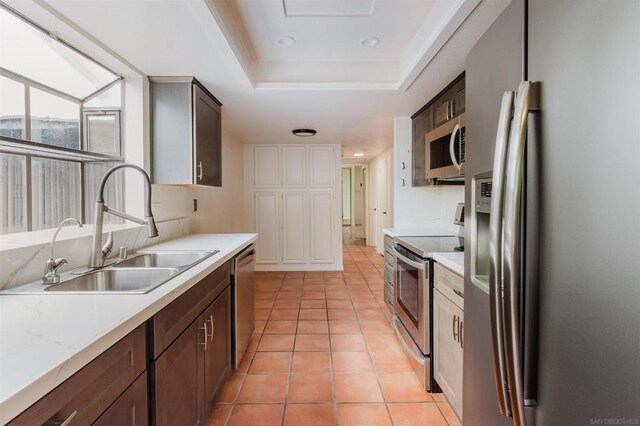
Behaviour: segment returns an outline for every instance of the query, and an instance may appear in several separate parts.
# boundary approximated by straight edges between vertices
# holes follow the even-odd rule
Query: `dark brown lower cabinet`
[[[190,325],[174,340],[163,351],[151,364],[152,414],[152,423],[159,426],[178,425],[190,426],[204,424],[212,408],[216,398],[231,370],[231,318],[229,268],[225,265],[206,277],[185,294],[158,313],[155,317],[165,317],[169,311],[175,323],[184,322],[185,316],[192,318]],[[174,307],[183,305],[182,297],[188,297],[195,292],[207,295],[204,300],[210,300],[196,315],[191,308],[180,317]],[[161,335],[168,333],[175,334],[175,327],[169,328],[164,325],[168,322],[154,319],[150,323],[153,329],[150,335],[154,335],[158,341],[169,341]],[[209,290],[204,292],[201,286]],[[199,306],[203,299],[199,299]]]
[[[200,425],[204,420],[204,378],[201,372],[204,358],[203,347],[204,335],[202,315],[197,320],[193,321],[183,333],[174,341],[152,365],[152,387],[154,394],[153,418],[156,425]]]
[[[204,312],[205,321],[209,321],[210,328],[209,332],[211,337],[210,342],[204,354],[204,370],[206,414],[210,412],[213,407],[215,400],[225,381],[231,369],[231,311],[230,286],[224,291]]]
[[[103,413],[93,425],[96,426],[111,426],[115,425],[122,426],[148,426],[149,422],[147,389],[148,385],[147,373],[145,372]]]
[[[174,425],[187,426],[204,424],[223,385],[231,370],[231,332],[230,263],[226,262],[159,312],[146,323],[137,328],[10,422],[11,425],[74,425],[123,426]]]
[[[123,338],[64,382],[10,422],[11,425],[54,425],[67,424],[72,425],[91,424],[98,420],[126,391],[146,369],[146,328],[143,324]],[[147,389],[145,385],[140,391],[146,400]],[[138,407],[146,415],[147,405],[143,404]]]

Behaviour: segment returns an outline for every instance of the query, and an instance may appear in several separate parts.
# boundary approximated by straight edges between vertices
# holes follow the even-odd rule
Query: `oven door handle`
[[[393,325],[395,333],[398,338],[403,346],[410,355],[421,365],[425,365],[425,357],[421,354],[417,354],[414,349],[410,347],[410,345],[406,342],[401,333],[398,327],[398,324],[400,321],[397,315],[393,315]],[[404,327],[402,324],[399,326]]]
[[[397,259],[398,258],[409,265],[417,269],[423,270],[425,269],[425,265],[423,263],[419,263],[412,260],[406,257],[399,252],[396,247],[394,247],[394,251],[396,255]]]

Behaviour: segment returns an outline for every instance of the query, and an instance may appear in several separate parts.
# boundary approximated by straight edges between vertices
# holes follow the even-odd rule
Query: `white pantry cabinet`
[[[262,237],[256,243],[256,262],[265,263],[278,263],[280,258],[279,246],[280,232],[279,220],[280,194],[277,192],[255,192],[255,206],[256,216],[255,229]]]
[[[261,146],[255,148],[254,162],[253,166],[254,172],[254,185],[255,189],[275,189],[279,188],[279,151],[278,147],[268,146]]]
[[[336,177],[340,170],[340,145],[245,145],[244,151],[245,213],[245,224],[247,229],[258,233],[256,270],[342,270],[341,217],[339,198],[340,192],[339,181]]]
[[[463,298],[453,289],[463,288],[463,278],[438,264],[434,268],[434,309],[433,313],[434,329],[434,370],[435,378],[452,407],[459,417],[462,417],[463,366],[464,324]]]
[[[282,194],[282,208],[283,212],[282,217],[283,221],[282,228],[283,232],[282,247],[283,250],[282,263],[307,263],[307,252],[306,223],[307,219],[306,198],[306,192],[295,192],[286,192]]]
[[[311,263],[334,263],[334,254],[332,236],[332,231],[334,224],[330,212],[333,211],[334,195],[332,192],[324,191],[312,191],[310,194],[310,220],[314,225],[311,229]]]
[[[302,146],[287,146],[281,148],[281,171],[282,187],[287,188],[304,188],[306,185],[306,164],[307,160],[306,147]]]

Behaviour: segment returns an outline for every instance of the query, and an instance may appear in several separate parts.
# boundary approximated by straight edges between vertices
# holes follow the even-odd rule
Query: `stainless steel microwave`
[[[447,180],[463,180],[465,169],[465,113],[461,115],[451,120],[430,132],[425,135],[425,151],[426,159],[425,163],[426,179]]]

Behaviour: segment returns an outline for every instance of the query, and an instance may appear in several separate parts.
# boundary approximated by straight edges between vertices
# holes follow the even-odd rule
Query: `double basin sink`
[[[22,288],[16,288],[13,294],[30,294],[46,292],[57,292],[69,294],[144,294],[149,292],[205,259],[214,255],[220,251],[142,251],[135,253],[132,257],[95,271],[90,271],[78,276],[73,276],[73,272],[65,275],[62,281],[58,284],[46,285],[39,283],[31,284]]]

